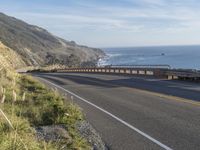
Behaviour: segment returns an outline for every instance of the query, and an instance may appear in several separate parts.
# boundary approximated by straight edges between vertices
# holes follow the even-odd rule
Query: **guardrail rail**
[[[82,73],[95,73],[114,74],[119,74],[138,75],[149,76],[153,76],[161,78],[174,79],[183,79],[200,80],[200,72],[196,70],[182,69],[170,69],[172,68],[168,65],[136,65],[132,66],[111,66],[97,67],[79,68],[69,68],[57,70],[55,71],[60,72],[64,72],[77,73],[75,72]]]

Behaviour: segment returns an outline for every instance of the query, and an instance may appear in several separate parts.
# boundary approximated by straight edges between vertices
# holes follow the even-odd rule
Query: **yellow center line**
[[[195,101],[190,99],[183,98],[175,96],[163,94],[161,93],[149,91],[140,89],[138,89],[130,87],[122,87],[129,90],[134,90],[132,91],[148,94],[154,96],[160,97],[163,98],[170,100],[172,100],[176,101],[190,104],[198,106],[200,106],[200,102]],[[119,84],[104,83],[99,81],[95,81],[91,79],[83,79],[94,83],[95,83],[103,85],[118,87],[116,86],[123,86]]]

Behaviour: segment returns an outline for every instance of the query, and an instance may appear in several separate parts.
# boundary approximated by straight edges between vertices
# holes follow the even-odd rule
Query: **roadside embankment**
[[[70,103],[64,105],[64,100],[56,91],[52,91],[45,88],[45,86],[34,80],[30,77],[25,76],[21,76],[11,82],[11,84],[7,83],[7,86],[3,85],[1,87],[1,103],[0,107],[2,111],[0,120],[0,127],[1,137],[0,144],[2,149],[8,149],[12,148],[19,149],[60,149],[64,148],[73,149],[91,149],[90,145],[85,139],[81,137],[76,128],[76,122],[84,120],[83,115],[80,110],[77,106]],[[48,140],[39,140],[36,138],[37,132],[36,128],[41,127],[50,126],[49,130],[55,128],[55,125],[63,125],[65,129],[67,136],[59,134],[53,136],[56,136],[56,140],[51,140],[52,138]]]
[[[66,99],[59,94],[56,90],[49,89],[39,82],[31,77],[26,75],[21,75],[15,72],[12,65],[9,61],[6,56],[1,53],[0,56],[0,125],[0,140],[1,150],[13,149],[20,150],[40,150],[46,149],[50,150],[71,149],[95,149],[96,147],[95,143],[88,140],[91,135],[85,136],[82,134],[80,128],[83,127],[76,124],[84,124],[85,121],[84,116],[80,109],[77,105],[71,103]],[[8,52],[9,49],[0,49],[3,52]]]

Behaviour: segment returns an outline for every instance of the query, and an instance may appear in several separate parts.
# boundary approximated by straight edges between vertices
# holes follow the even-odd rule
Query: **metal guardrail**
[[[125,74],[140,75],[157,76],[163,76],[162,72],[164,71],[160,71],[164,69],[154,68],[132,68],[116,67],[117,68],[111,67],[98,67],[94,68],[71,68],[59,70],[56,71],[59,72],[71,72],[88,73],[99,73],[116,74]]]
[[[165,72],[167,73],[166,74],[169,76],[175,76],[185,78],[200,78],[200,72],[191,70],[169,70]]]
[[[171,69],[171,66],[170,65],[162,64],[159,64],[155,65],[110,65],[102,66],[108,68],[108,67],[113,68],[153,68],[154,69],[158,68],[163,69]]]
[[[158,67],[159,68],[147,67],[141,67],[141,65],[137,65],[139,66],[119,66],[111,66],[113,67],[107,66],[103,67],[85,68],[69,68],[65,69],[57,70],[57,72],[67,72],[76,73],[74,72],[83,73],[94,73],[119,74],[137,75],[152,76],[156,76],[154,77],[173,79],[182,78],[186,79],[190,78],[191,79],[200,80],[200,72],[195,70],[179,69],[174,69]],[[157,66],[159,66],[158,64]]]

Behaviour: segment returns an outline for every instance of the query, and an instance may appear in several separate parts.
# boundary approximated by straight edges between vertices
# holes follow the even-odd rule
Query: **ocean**
[[[200,70],[200,46],[154,46],[156,47],[150,46],[152,47],[139,47],[119,48],[105,48],[103,49],[105,52],[107,56],[99,61],[99,65],[101,66],[110,65],[169,65],[173,68],[180,69],[196,69]]]

